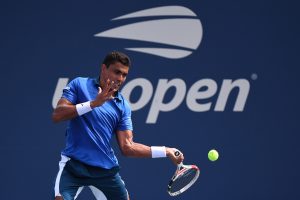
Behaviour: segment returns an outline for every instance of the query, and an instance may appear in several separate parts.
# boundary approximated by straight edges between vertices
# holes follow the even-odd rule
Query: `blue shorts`
[[[56,178],[54,190],[55,190],[55,196],[62,196],[64,200],[72,200],[76,199],[79,194],[86,185],[90,188],[97,200],[128,200],[128,193],[125,187],[125,185],[119,174],[119,166],[111,169],[105,169],[97,167],[90,166],[73,159],[71,159],[63,155],[59,165],[59,170],[58,174]]]

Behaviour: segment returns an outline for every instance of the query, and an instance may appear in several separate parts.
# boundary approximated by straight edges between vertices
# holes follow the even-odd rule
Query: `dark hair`
[[[106,57],[104,59],[102,64],[105,64],[107,68],[112,64],[117,63],[115,62],[119,62],[126,66],[130,67],[131,66],[131,62],[129,57],[125,54],[121,52],[115,51],[113,51],[106,55]]]

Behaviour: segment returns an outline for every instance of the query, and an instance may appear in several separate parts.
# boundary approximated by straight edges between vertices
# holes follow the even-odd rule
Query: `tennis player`
[[[94,195],[97,200],[128,200],[129,196],[124,183],[119,174],[119,166],[118,161],[110,144],[112,138],[115,134],[120,149],[123,155],[131,157],[152,158],[168,157],[174,164],[178,164],[182,162],[184,158],[182,153],[179,157],[174,155],[177,149],[163,146],[147,146],[133,141],[133,129],[131,117],[131,110],[128,103],[119,91],[127,76],[131,63],[129,57],[123,53],[114,51],[107,55],[102,63],[100,76],[96,78],[86,78],[78,77],[71,81],[63,91],[62,96],[53,112],[52,117],[54,122],[69,120],[66,132],[66,145],[64,149],[61,153],[61,160],[59,163],[59,171],[56,178],[54,188],[55,196],[55,200],[74,200],[85,186],[90,187]]]

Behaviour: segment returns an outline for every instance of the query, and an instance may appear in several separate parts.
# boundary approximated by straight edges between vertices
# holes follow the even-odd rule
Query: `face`
[[[101,71],[100,83],[102,88],[104,86],[107,79],[111,80],[109,81],[114,81],[114,82],[116,85],[116,89],[119,90],[120,86],[125,82],[129,69],[129,67],[122,64],[123,63],[117,62],[113,64],[111,64],[107,69],[106,65],[102,64]]]

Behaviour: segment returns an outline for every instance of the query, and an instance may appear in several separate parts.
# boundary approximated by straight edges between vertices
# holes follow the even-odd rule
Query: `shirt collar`
[[[98,87],[100,87],[100,81],[99,83],[100,78],[98,77],[97,77],[93,79],[94,85]]]
[[[93,81],[94,83],[94,84],[97,88],[100,87],[100,77],[96,77],[96,79],[95,77]],[[119,91],[119,89],[116,93],[116,96],[113,98],[119,101],[121,101],[121,95]]]

